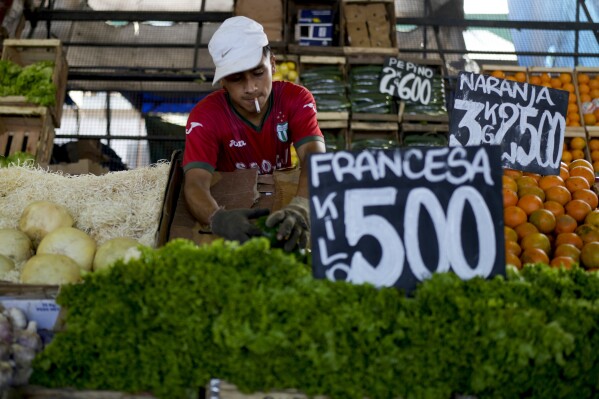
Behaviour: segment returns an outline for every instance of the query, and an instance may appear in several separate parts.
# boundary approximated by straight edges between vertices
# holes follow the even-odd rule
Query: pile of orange
[[[562,162],[559,175],[541,175],[504,168],[503,181],[503,195],[506,262],[519,267],[528,263],[544,263],[556,267],[572,267],[575,263],[592,270],[599,268],[599,199],[595,187],[595,175],[592,164],[584,159],[578,159],[567,164]]]
[[[570,138],[566,138],[563,143],[562,157],[561,161],[567,164],[575,160],[580,159],[586,159],[585,153],[585,149],[587,145],[587,142],[585,138],[578,136]]]
[[[580,101],[582,106],[583,122],[584,126],[599,126],[599,74],[592,76],[586,73],[578,73],[577,76],[578,89],[580,94]]]

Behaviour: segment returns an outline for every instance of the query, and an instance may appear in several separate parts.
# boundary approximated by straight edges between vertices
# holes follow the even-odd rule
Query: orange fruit
[[[514,228],[519,225],[527,221],[527,216],[524,210],[516,206],[509,206],[504,209],[504,224],[510,227]]]
[[[518,199],[517,206],[524,210],[528,216],[534,211],[543,208],[543,202],[539,196],[532,194],[526,194]]]
[[[571,150],[572,158],[574,160],[583,159],[585,158],[585,154],[583,150]]]
[[[580,236],[584,243],[584,238],[582,238],[593,231],[597,230],[599,229],[595,226],[590,224],[582,223],[584,224],[581,224],[576,228],[575,233],[579,236]]]
[[[518,235],[514,229],[510,227],[506,226],[504,226],[504,237],[505,241],[515,241],[517,242],[519,238]]]
[[[546,254],[550,254],[551,250],[551,243],[547,235],[539,232],[535,233],[532,233],[524,237],[520,242],[520,247],[524,250],[534,248],[538,248],[543,250]]]
[[[548,73],[544,72],[546,73],[541,73],[540,78],[540,79],[542,83],[547,83],[551,81],[551,77]]]
[[[591,242],[599,242],[599,229],[595,228],[587,231],[581,237],[583,241],[584,244]]]
[[[593,163],[593,167],[596,174],[598,174],[599,172],[599,160],[598,160]]]
[[[570,140],[569,147],[572,149],[577,150],[581,150],[585,148],[586,146],[586,141],[584,138],[580,137],[574,137]]]
[[[525,72],[519,71],[520,72],[516,72],[514,76],[516,81],[521,82],[525,82],[526,80],[526,74]]]
[[[550,266],[553,268],[560,268],[571,269],[577,262],[570,257],[563,256],[559,256],[552,259],[551,258]]]
[[[556,217],[556,225],[554,230],[557,234],[568,233],[573,233],[578,226],[578,222],[571,215],[565,214]]]
[[[566,233],[561,233],[556,236],[555,240],[554,245],[557,246],[564,244],[571,244],[578,248],[578,249],[582,249],[584,243],[581,237],[576,234],[577,233],[571,232]]]
[[[505,244],[505,248],[506,254],[508,253],[512,253],[517,256],[521,255],[522,249],[518,243],[519,242],[513,241],[506,241]]]
[[[599,75],[598,75],[593,79],[591,79],[588,83],[590,88],[593,89],[599,89]]]
[[[569,170],[568,165],[563,162],[561,162],[565,164],[565,166],[560,166],[560,172],[559,176],[561,177],[564,182],[569,176]],[[564,185],[565,187],[565,182]]]
[[[512,190],[507,188],[503,188],[502,190],[503,194],[503,207],[505,208],[509,206],[517,205],[518,201],[518,196],[516,192]]]
[[[542,249],[536,248],[530,248],[523,251],[520,257],[522,264],[533,264],[540,263],[549,265],[549,258],[547,254]]]
[[[584,94],[589,94],[590,92],[590,87],[588,84],[582,83],[584,84],[579,84],[579,92],[581,95],[582,96]]]
[[[565,180],[566,188],[572,193],[577,190],[582,189],[589,189],[590,185],[588,181],[585,177],[581,176],[571,176]]]
[[[599,267],[599,242],[591,242],[584,245],[581,251],[580,259],[583,265],[587,268],[595,268]]]
[[[559,89],[562,87],[563,83],[559,78],[551,78],[550,83],[552,88]]]
[[[507,168],[504,168],[503,171],[503,175],[511,177],[512,179],[516,179],[522,176],[523,174],[523,172],[519,170]]]
[[[569,164],[573,159],[572,153],[570,151],[566,150],[565,149],[562,153],[561,161],[562,161]]]
[[[579,73],[577,76],[577,80],[579,84],[584,84],[589,82],[590,80],[590,76],[585,73]]]
[[[572,75],[569,73],[563,72],[559,74],[559,79],[564,83],[568,83],[572,82]]]
[[[533,85],[539,85],[541,84],[541,80],[539,76],[538,75],[534,75],[529,78],[529,83]]]
[[[589,189],[581,189],[572,193],[572,198],[575,199],[579,199],[584,201],[588,203],[590,206],[592,210],[596,209],[599,204],[599,199],[596,193],[593,191]]]
[[[571,200],[571,193],[566,187],[562,186],[555,186],[548,188],[545,192],[545,200],[547,201],[552,200],[550,201],[555,201],[559,203],[563,206]]]
[[[599,161],[599,149],[594,149],[596,150],[592,150],[590,156],[591,154],[591,159],[593,162],[593,167],[595,170],[595,162]]]
[[[589,224],[596,227],[599,227],[599,209],[593,209],[585,218],[584,222],[585,224]]]
[[[556,201],[545,201],[543,205],[543,208],[548,210],[550,211],[557,217],[565,214],[565,210],[563,206],[559,203]]]
[[[590,205],[586,202],[582,200],[578,199],[573,199],[566,204],[565,207],[566,214],[572,216],[576,221],[580,223],[584,221],[588,213],[592,210]]]
[[[599,98],[599,89],[591,87],[590,93],[589,94],[592,99],[594,99]]]
[[[568,102],[569,104],[573,104],[576,103],[577,98],[575,94],[572,92],[569,93]]]
[[[572,126],[572,123],[576,122],[580,122],[580,115],[577,113],[579,112],[570,112],[567,114]]]
[[[571,83],[564,83],[561,88],[562,90],[566,90],[567,91],[575,96],[575,86]]]
[[[586,114],[584,114],[583,117],[584,123],[587,125],[595,125],[596,122],[597,124],[597,120],[594,114],[590,113]]]
[[[595,174],[592,167],[582,166],[576,166],[572,168],[569,171],[571,179],[574,176],[579,176],[583,177],[588,181],[589,187],[590,188],[595,182]]]
[[[566,244],[561,244],[557,246],[556,247],[553,254],[554,257],[562,256],[566,256],[570,257],[577,262],[579,261],[580,254],[581,250],[574,245],[572,244],[564,243]]]
[[[541,175],[537,173],[527,172],[523,172],[522,175],[524,176],[528,176],[533,178],[537,183],[537,185],[542,176]]]
[[[590,169],[592,169],[592,165],[591,162],[585,159],[581,159],[573,161],[568,165],[568,169],[570,170],[575,167],[580,166],[585,166],[589,168]]]
[[[590,102],[592,101],[590,94],[586,93],[584,93],[580,95],[580,101],[581,103]]]
[[[515,227],[514,230],[515,231],[517,235],[519,240],[521,240],[526,236],[532,233],[538,233],[539,231],[535,225],[529,222],[524,222]]]
[[[518,268],[522,268],[522,264],[518,256],[512,253],[508,252],[507,254],[506,252],[506,264],[509,264],[514,266]]]
[[[528,175],[524,175],[516,179],[516,181],[518,188],[519,189],[523,187],[530,187],[534,186],[538,187],[538,183],[537,179],[532,176]]]
[[[558,175],[544,175],[546,176],[542,176],[538,182],[539,187],[544,190],[545,190],[550,187],[560,185],[565,187],[565,183],[563,179]]]
[[[574,113],[578,113],[578,111],[579,109],[577,104],[575,103],[569,103],[568,106],[567,110],[567,114]]]
[[[546,197],[545,191],[543,191],[540,187],[536,186],[525,186],[518,189],[518,196],[521,197],[525,195],[530,194],[537,196],[543,201],[545,201]]]
[[[518,186],[515,180],[511,177],[504,175],[502,177],[502,187],[505,188],[512,190],[512,191],[517,192],[518,190]]]
[[[505,77],[505,73],[503,71],[499,70],[494,70],[491,74],[491,76],[502,79],[506,78]]]
[[[532,223],[538,229],[540,233],[549,234],[555,229],[556,225],[556,218],[554,214],[550,211],[545,209],[538,209],[531,212],[528,219],[530,223]]]

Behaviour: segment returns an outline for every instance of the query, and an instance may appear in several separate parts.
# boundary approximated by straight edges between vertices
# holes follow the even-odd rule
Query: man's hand
[[[241,209],[229,210],[219,209],[211,216],[210,225],[213,233],[222,237],[228,240],[244,242],[255,236],[260,236],[263,234],[262,230],[249,220],[264,216],[269,214],[269,209],[257,208],[255,209]]]
[[[277,234],[277,239],[286,241],[283,247],[286,252],[292,252],[297,246],[302,249],[307,247],[310,229],[309,200],[303,197],[295,196],[288,205],[280,210],[275,212],[268,217],[265,223],[267,227],[273,227],[280,224]]]

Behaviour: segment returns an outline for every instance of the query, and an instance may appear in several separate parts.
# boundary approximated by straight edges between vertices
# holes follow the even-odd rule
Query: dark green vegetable
[[[490,280],[475,278],[464,282],[452,273],[439,273],[422,283],[412,297],[406,297],[399,290],[312,279],[309,266],[277,249],[270,249],[266,238],[258,238],[241,245],[219,241],[199,247],[187,240],[174,240],[158,250],[143,249],[142,257],[127,264],[119,262],[106,273],[86,275],[83,283],[63,286],[56,301],[67,309],[66,326],[34,361],[31,384],[62,388],[69,387],[153,393],[162,398],[181,398],[216,377],[235,383],[243,392],[296,388],[310,395],[325,394],[334,399],[374,398],[449,399],[458,394],[475,395],[479,398],[596,399],[599,387],[599,276],[577,268],[566,270],[537,265]]]

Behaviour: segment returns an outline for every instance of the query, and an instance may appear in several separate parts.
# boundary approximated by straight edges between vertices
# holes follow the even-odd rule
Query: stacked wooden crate
[[[66,85],[68,69],[66,58],[59,40],[52,39],[46,40],[30,40],[8,39],[3,42],[2,60],[12,62],[23,67],[42,61],[51,61],[54,65],[52,82],[56,89],[54,104],[49,106],[42,106],[31,102],[23,95],[0,96],[0,155],[8,156],[18,152],[26,152],[35,156],[37,162],[42,165],[48,164],[51,159],[55,130],[60,124],[66,92]]]

